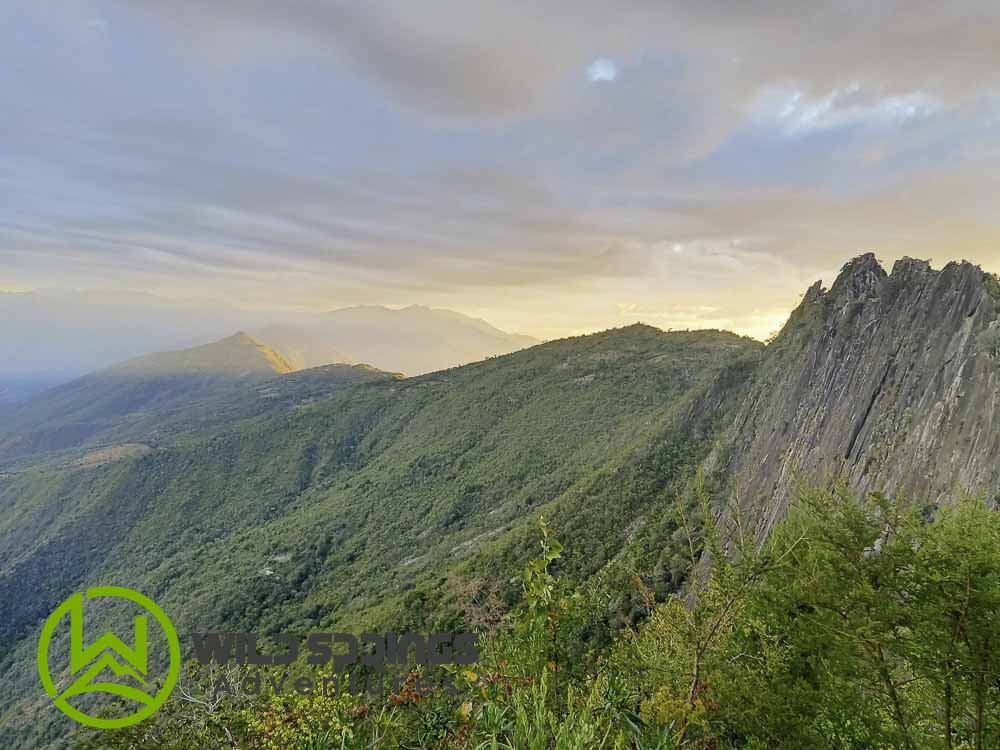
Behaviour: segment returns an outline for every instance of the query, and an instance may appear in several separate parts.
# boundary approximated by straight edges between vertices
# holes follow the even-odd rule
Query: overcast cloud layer
[[[919,2],[595,2],[396,0],[363,3],[308,0],[110,0],[0,5],[0,291],[53,286],[135,290],[182,298],[207,298],[264,309],[329,309],[354,304],[429,304],[483,317],[502,328],[549,337],[643,321],[666,328],[725,327],[761,336],[778,326],[810,281],[830,277],[850,256],[872,249],[887,263],[902,255],[932,258],[936,266],[963,257],[1000,271],[1000,4]]]

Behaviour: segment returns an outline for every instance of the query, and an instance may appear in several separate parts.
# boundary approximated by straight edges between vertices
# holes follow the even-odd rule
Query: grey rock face
[[[986,492],[992,501],[1000,489],[1000,321],[997,280],[968,262],[951,263],[937,272],[925,261],[903,258],[888,275],[871,253],[848,262],[828,292],[818,283],[810,288],[776,340],[769,346],[713,464],[755,518],[760,540],[786,512],[790,492],[799,478],[808,481],[841,478],[858,491],[903,492],[918,503],[940,504],[967,492]]]

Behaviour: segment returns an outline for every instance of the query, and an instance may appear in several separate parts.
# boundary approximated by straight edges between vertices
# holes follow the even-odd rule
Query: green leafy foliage
[[[971,499],[937,512],[928,524],[919,510],[877,494],[859,500],[842,490],[806,492],[762,552],[717,564],[711,583],[692,608],[675,601],[661,608],[635,638],[639,663],[670,679],[649,678],[647,691],[654,695],[646,707],[649,718],[677,716],[694,726],[684,737],[711,746],[752,747],[991,748],[997,741],[998,676],[996,619],[1000,614],[1000,516]],[[714,623],[712,645],[701,650],[701,662],[692,657],[703,645],[704,622]]]
[[[65,731],[56,718],[34,721],[39,714],[31,634],[67,594],[97,583],[120,582],[148,594],[168,612],[181,633],[227,630],[268,634],[318,631],[446,631],[459,627],[475,606],[503,613],[521,602],[524,586],[510,576],[533,557],[534,523],[541,513],[575,543],[550,565],[566,585],[599,587],[610,595],[589,605],[600,614],[558,637],[561,653],[578,637],[589,651],[611,642],[611,628],[637,621],[649,607],[630,584],[636,579],[663,600],[686,576],[671,510],[694,466],[707,454],[761,346],[724,332],[665,333],[644,325],[552,343],[420,378],[366,381],[304,403],[293,393],[274,411],[242,413],[222,421],[229,427],[178,432],[153,451],[93,466],[39,465],[10,478],[1,478],[0,601],[17,601],[19,606],[0,610],[0,670],[11,677],[0,697],[0,719],[15,738],[7,746],[36,748]],[[213,426],[212,403],[225,413],[233,404],[228,397],[199,406]],[[474,581],[481,591],[468,602],[464,592]],[[552,688],[563,694],[560,674]]]
[[[282,748],[450,748],[454,750],[613,750],[755,750],[793,748],[982,749],[996,747],[1000,736],[1000,658],[995,624],[1000,616],[1000,516],[977,501],[966,500],[927,519],[916,509],[877,494],[859,499],[842,490],[808,490],[762,551],[726,539],[744,553],[716,558],[718,540],[711,524],[696,530],[712,560],[709,577],[689,593],[659,604],[641,626],[624,629],[602,649],[586,649],[580,625],[599,627],[602,593],[575,589],[555,571],[565,552],[544,520],[538,527],[542,556],[528,561],[519,579],[524,598],[497,634],[483,638],[481,662],[459,672],[459,695],[403,689],[386,701],[355,699],[324,701],[271,698],[256,706],[229,705],[225,741],[207,731],[193,748],[270,748],[279,726]],[[82,747],[109,750],[150,750],[157,746],[140,735],[159,736],[181,715],[171,708],[151,721],[152,728],[94,735]],[[187,720],[177,731],[211,722]],[[697,482],[692,494],[707,500]]]

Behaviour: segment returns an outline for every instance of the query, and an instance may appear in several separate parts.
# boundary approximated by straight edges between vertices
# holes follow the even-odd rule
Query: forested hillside
[[[136,358],[53,388],[14,408],[9,409],[0,423],[0,469],[41,462],[92,462],[101,457],[96,448],[115,455],[122,445],[142,450],[161,445],[182,434],[232,426],[236,421],[304,404],[355,384],[400,377],[365,366],[332,365],[296,372],[270,349],[243,333],[206,346]]]
[[[21,602],[2,614],[3,670],[12,688],[3,698],[2,715],[23,748],[62,731],[36,718],[41,710],[32,661],[37,625],[66,594],[92,583],[119,580],[149,594],[170,613],[180,631],[243,629],[264,633],[330,629],[426,627],[459,623],[460,611],[446,581],[456,570],[503,584],[532,551],[535,521],[542,512],[578,541],[565,563],[579,581],[611,565],[625,581],[638,570],[665,596],[685,573],[680,548],[661,544],[674,531],[673,493],[705,454],[762,348],[756,342],[723,332],[666,333],[643,325],[549,344],[421,378],[363,384],[302,408],[242,421],[229,430],[203,437],[194,434],[168,447],[89,468],[37,469],[0,480],[0,501],[5,509],[0,566],[0,600]],[[624,586],[608,617],[623,622],[632,619],[638,604]]]
[[[890,750],[987,749],[1000,744],[1000,640],[995,625],[1000,612],[1000,515],[977,499],[961,498],[931,519],[907,499],[855,495],[843,488],[800,490],[766,545],[758,551],[747,528],[725,538],[733,547],[724,555],[719,531],[711,522],[695,525],[681,502],[674,514],[691,543],[689,565],[710,560],[695,597],[675,594],[662,604],[647,596],[641,624],[613,629],[604,617],[615,590],[601,579],[581,586],[565,575],[564,556],[574,543],[541,522],[537,536],[541,546],[516,579],[524,602],[492,619],[489,598],[465,597],[463,618],[480,633],[481,658],[456,674],[456,692],[415,688],[418,672],[386,698],[338,693],[252,697],[238,690],[211,701],[211,670],[192,668],[184,687],[150,722],[122,731],[82,731],[73,744],[80,750],[290,750],[359,750],[370,748],[593,750],[804,750],[813,748]],[[713,500],[696,477],[685,499],[705,508]],[[293,674],[318,680],[325,670],[301,665]],[[235,681],[251,671],[237,668],[230,673]]]

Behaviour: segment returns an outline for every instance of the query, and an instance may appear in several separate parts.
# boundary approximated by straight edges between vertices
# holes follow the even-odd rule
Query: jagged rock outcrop
[[[992,501],[1000,489],[1000,287],[994,277],[968,262],[953,263],[934,271],[926,261],[902,258],[887,275],[872,253],[851,260],[827,292],[819,282],[809,289],[777,339],[769,346],[724,443],[712,458],[711,467],[727,480],[745,508],[750,506],[760,540],[786,512],[789,495],[799,477],[811,481],[840,477],[858,491],[904,492],[915,501],[935,506],[968,491],[988,493]]]

